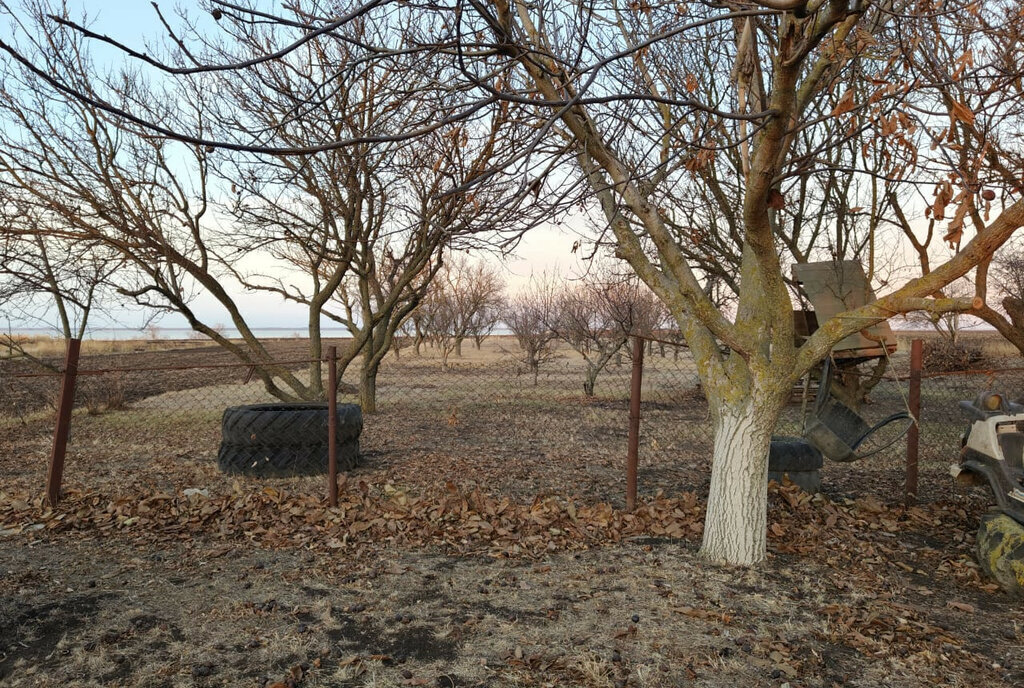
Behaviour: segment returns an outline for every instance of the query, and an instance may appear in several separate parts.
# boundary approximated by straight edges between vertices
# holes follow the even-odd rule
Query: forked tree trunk
[[[701,554],[711,561],[727,561],[732,564],[751,565],[764,559],[766,551],[767,505],[767,458],[771,435],[779,414],[779,405],[749,396],[738,404],[721,406],[716,418],[712,468]]]

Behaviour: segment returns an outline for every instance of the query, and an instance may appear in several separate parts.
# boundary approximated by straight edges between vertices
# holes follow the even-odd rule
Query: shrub
[[[81,388],[80,395],[89,415],[99,415],[106,411],[114,411],[123,410],[127,407],[125,386],[123,376],[100,376],[86,381]]]
[[[981,346],[965,343],[961,341],[956,342],[945,338],[925,341],[923,345],[923,370],[938,372],[948,372],[968,370],[983,367],[987,359]]]

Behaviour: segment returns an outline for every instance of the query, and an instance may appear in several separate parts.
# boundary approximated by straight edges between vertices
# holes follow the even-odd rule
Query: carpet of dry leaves
[[[363,465],[344,478],[337,509],[325,506],[323,479],[261,480],[223,477],[214,464],[219,418],[196,389],[195,403],[155,421],[143,403],[95,415],[75,414],[64,500],[52,510],[41,502],[51,427],[45,412],[0,425],[0,678],[3,686],[369,686],[630,686],[1016,686],[1024,684],[1024,608],[982,577],[973,555],[975,529],[988,495],[952,484],[939,461],[923,465],[921,504],[901,506],[901,469],[892,459],[826,468],[824,493],[813,497],[788,486],[770,488],[769,559],[751,570],[713,566],[698,558],[708,467],[706,446],[658,435],[662,451],[642,454],[640,507],[630,514],[622,508],[625,407],[611,400],[503,405],[405,404],[366,418]],[[671,426],[670,411],[654,409],[653,419]]]

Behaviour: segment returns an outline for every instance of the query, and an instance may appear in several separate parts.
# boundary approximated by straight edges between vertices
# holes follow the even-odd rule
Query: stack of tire
[[[323,474],[327,472],[329,455],[328,428],[329,411],[326,403],[273,403],[228,407],[222,415],[222,440],[218,454],[218,466],[224,473],[266,477],[287,477]],[[363,425],[361,409],[357,404],[337,404],[336,446],[337,467],[340,472],[356,467],[359,455],[359,438]]]

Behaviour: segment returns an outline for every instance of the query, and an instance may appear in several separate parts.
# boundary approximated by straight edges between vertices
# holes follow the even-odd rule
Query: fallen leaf
[[[948,601],[946,607],[969,613],[973,613],[977,610],[975,607],[969,604],[961,602],[955,601]]]

